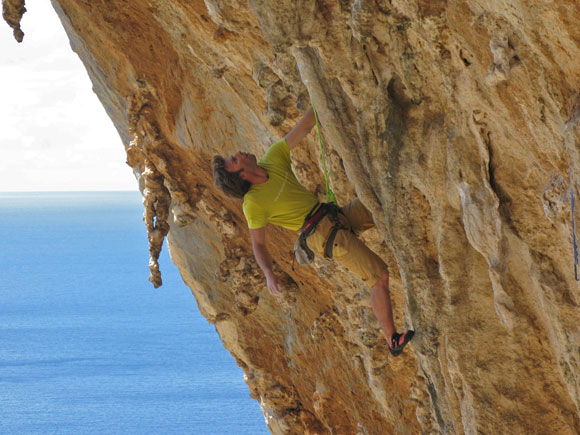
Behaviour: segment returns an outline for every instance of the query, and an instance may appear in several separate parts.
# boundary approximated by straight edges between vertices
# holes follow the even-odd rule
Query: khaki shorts
[[[333,252],[333,258],[370,285],[374,285],[384,274],[388,268],[384,261],[357,238],[357,234],[375,226],[372,216],[359,200],[355,199],[340,209],[344,213],[339,215],[340,222],[349,229],[339,230],[334,241]],[[307,240],[308,245],[317,255],[324,257],[325,246],[334,223],[331,217],[327,215],[320,221],[316,230]]]

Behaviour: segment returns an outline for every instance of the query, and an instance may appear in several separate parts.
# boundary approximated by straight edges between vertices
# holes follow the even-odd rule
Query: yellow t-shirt
[[[264,228],[268,222],[277,225],[296,231],[300,229],[307,214],[318,202],[317,198],[300,184],[296,178],[291,168],[290,150],[286,140],[282,139],[270,147],[266,153],[257,164],[268,171],[269,178],[265,183],[251,185],[250,190],[244,195],[243,210],[250,229]]]

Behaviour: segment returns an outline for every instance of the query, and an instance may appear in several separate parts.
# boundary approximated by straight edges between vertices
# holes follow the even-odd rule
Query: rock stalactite
[[[23,42],[24,34],[21,28],[20,24],[22,17],[26,11],[25,4],[25,0],[2,0],[3,13],[3,17],[6,22],[13,28],[13,32],[14,38],[19,42]]]
[[[164,183],[164,178],[149,156],[153,156],[153,148],[165,146],[155,121],[150,121],[154,110],[153,95],[145,90],[146,85],[141,79],[138,83],[139,90],[129,97],[128,110],[128,116],[130,127],[129,133],[133,134],[134,139],[127,148],[127,164],[137,171],[140,188],[143,194],[143,202],[145,209],[143,219],[145,223],[148,235],[150,259],[149,266],[151,273],[149,279],[157,289],[162,285],[162,280],[158,261],[164,240],[169,230],[169,210],[171,199],[170,193]]]
[[[577,192],[580,169],[580,8],[576,2],[511,0],[504,1],[362,0],[134,1],[128,2],[52,0],[75,50],[84,63],[98,95],[126,145],[128,158],[145,198],[154,284],[160,284],[155,259],[166,232],[171,256],[194,295],[202,313],[216,328],[224,344],[244,371],[251,396],[260,402],[269,429],[276,434],[495,433],[580,433],[580,290],[574,278],[570,216],[570,187]],[[396,323],[417,329],[416,338],[401,358],[390,358],[369,303],[368,286],[334,263],[318,258],[313,267],[292,269],[293,234],[275,227],[268,230],[268,245],[287,290],[280,301],[270,297],[253,255],[240,203],[226,198],[212,185],[209,162],[214,154],[226,155],[239,150],[259,154],[291,128],[308,106],[309,93],[318,111],[332,174],[332,188],[343,205],[357,195],[372,213],[378,227],[361,236],[389,264]],[[323,200],[325,188],[314,134],[294,153],[294,170],[303,183]]]

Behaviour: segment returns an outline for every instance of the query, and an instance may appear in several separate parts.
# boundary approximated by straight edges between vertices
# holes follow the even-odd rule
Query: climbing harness
[[[317,204],[308,214],[299,232],[299,236],[295,244],[294,249],[295,257],[300,265],[307,265],[311,264],[315,256],[314,252],[308,247],[306,240],[309,236],[313,234],[322,218],[327,214],[327,210],[325,209],[324,204],[317,203]]]
[[[327,203],[317,204],[309,213],[305,219],[303,225],[299,231],[299,236],[295,244],[294,249],[295,257],[300,265],[307,265],[313,262],[315,256],[313,251],[309,248],[306,240],[315,232],[319,224],[326,215],[330,216],[334,223],[328,238],[325,244],[324,254],[325,258],[333,258],[333,251],[334,241],[339,230],[349,229],[340,222],[339,216],[342,212],[338,206],[332,201]]]
[[[342,223],[339,217],[340,214],[343,214],[341,210],[334,202],[323,204],[328,207],[328,213],[335,224],[332,228],[327,240],[325,244],[325,248],[324,253],[325,258],[333,258],[333,253],[334,241],[336,237],[339,230],[350,229]]]
[[[330,170],[327,169],[325,152],[324,150],[317,112],[311,94],[310,97],[310,102],[314,113],[318,138],[323,166],[323,169],[325,177],[326,189],[326,202],[333,202],[337,205],[337,201],[335,195],[330,187],[329,181],[330,177]]]
[[[572,169],[570,169],[569,175],[570,181],[571,203],[571,216],[573,239],[574,265],[575,280],[580,281],[578,274],[578,249],[576,237],[575,226],[575,202],[574,185],[572,181]]]

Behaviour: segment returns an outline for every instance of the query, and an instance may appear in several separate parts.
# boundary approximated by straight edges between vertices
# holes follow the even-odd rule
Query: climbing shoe
[[[414,330],[410,330],[403,334],[400,334],[396,332],[392,335],[391,342],[389,345],[389,349],[390,353],[394,356],[399,356],[402,352],[405,346],[410,342],[414,335]]]

